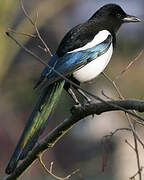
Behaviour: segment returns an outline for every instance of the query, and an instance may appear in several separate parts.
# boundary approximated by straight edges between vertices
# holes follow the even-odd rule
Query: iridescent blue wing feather
[[[106,40],[99,44],[98,44],[91,48],[85,50],[70,52],[66,53],[63,57],[58,58],[58,57],[56,58],[57,55],[55,55],[55,59],[51,59],[54,61],[52,62],[51,63],[53,68],[57,71],[65,75],[65,76],[72,73],[74,71],[82,67],[88,63],[92,61],[103,54],[106,53],[112,43],[112,37],[113,36],[109,35]],[[60,78],[57,74],[50,70],[48,69],[50,68],[46,67],[45,68],[41,75],[42,78],[47,77],[48,81],[48,84],[50,84],[59,79],[61,79]]]

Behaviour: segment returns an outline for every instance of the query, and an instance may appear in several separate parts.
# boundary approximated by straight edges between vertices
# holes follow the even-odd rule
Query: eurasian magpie
[[[134,16],[127,15],[119,5],[113,4],[108,4],[102,7],[85,22],[78,25],[73,28],[65,35],[58,48],[55,54],[51,58],[48,64],[56,70],[74,82],[78,84],[90,81],[98,76],[105,68],[109,62],[113,53],[113,50],[116,44],[116,34],[120,27],[123,23],[134,22],[140,22],[140,19]],[[26,125],[16,148],[10,160],[6,169],[6,173],[8,174],[12,173],[15,169],[17,165],[18,161],[26,157],[27,153],[32,149],[36,142],[38,138],[42,133],[47,125],[52,116],[57,102],[61,94],[63,88],[71,95],[77,104],[79,104],[79,102],[71,88],[71,84],[62,79],[50,69],[46,66],[42,72],[39,80],[34,87],[37,88],[41,83],[44,84],[44,88],[42,91],[37,103],[29,117]],[[87,101],[91,101],[81,90],[77,89],[79,93],[83,95]]]

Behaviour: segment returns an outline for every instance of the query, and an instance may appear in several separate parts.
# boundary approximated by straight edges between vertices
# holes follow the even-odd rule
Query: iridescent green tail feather
[[[56,105],[61,94],[65,82],[64,80],[55,83],[45,88],[42,92],[39,98],[37,103],[34,108],[31,114],[30,115],[25,127],[20,139],[12,156],[10,160],[6,169],[6,173],[9,174],[13,172],[17,165],[18,161],[26,157],[29,151],[32,150],[32,149],[37,141],[37,140],[44,130],[52,116]]]

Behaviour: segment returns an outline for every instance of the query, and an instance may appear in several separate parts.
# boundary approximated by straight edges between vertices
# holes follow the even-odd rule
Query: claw
[[[88,106],[94,103],[93,102],[90,98],[89,100],[87,100],[85,104],[84,105],[84,106]],[[94,118],[95,114],[92,114],[92,118]]]
[[[71,109],[71,112],[72,114],[77,111],[79,110],[77,109],[84,109],[84,107],[79,103],[75,104]]]

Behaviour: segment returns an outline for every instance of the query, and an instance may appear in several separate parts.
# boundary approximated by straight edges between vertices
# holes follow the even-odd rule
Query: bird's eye
[[[117,13],[117,17],[120,18],[121,16],[121,14],[119,13]]]

